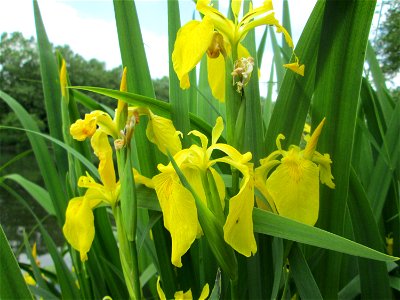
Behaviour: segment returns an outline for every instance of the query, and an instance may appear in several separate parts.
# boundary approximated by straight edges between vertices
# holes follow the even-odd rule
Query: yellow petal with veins
[[[198,228],[197,209],[192,195],[180,182],[176,173],[172,172],[168,172],[164,173],[161,173],[153,177],[153,180],[164,218],[164,227],[170,232],[172,240],[172,248],[171,261],[175,266],[180,267],[182,266],[181,257],[186,253],[197,236]]]
[[[146,135],[149,140],[156,145],[161,152],[167,155],[167,149],[171,155],[174,155],[183,148],[179,136],[181,133],[176,130],[171,120],[154,114],[150,110],[149,115],[149,121],[146,130]]]
[[[221,102],[225,102],[225,61],[224,56],[220,53],[217,58],[211,58],[207,55],[207,66],[208,80],[212,93],[215,98]]]
[[[319,168],[315,163],[300,156],[298,148],[292,148],[282,160],[282,162],[266,181],[266,187],[272,198],[277,210],[280,215],[311,225],[315,224],[318,218],[319,206]]]
[[[63,231],[64,235],[73,248],[79,251],[80,255],[81,261],[85,261],[88,259],[87,252],[89,251],[94,238],[95,231],[94,224],[94,216],[90,205],[90,201],[84,197],[78,197],[70,200],[66,211],[66,219],[65,223],[63,227]]]
[[[254,205],[254,183],[252,173],[252,164],[243,165],[237,164],[234,162],[230,162],[230,164],[241,171],[244,175],[241,183],[241,187],[237,195],[233,196],[229,201],[229,212],[225,224],[223,228],[225,241],[234,249],[241,254],[248,257],[256,253],[257,247],[254,236],[253,227],[252,213]]]
[[[174,69],[180,81],[181,88],[186,89],[190,87],[190,83],[188,78],[188,74],[199,62],[211,43],[214,31],[214,25],[209,17],[204,17],[201,22],[194,20],[189,22],[179,29],[172,54],[172,60]]]

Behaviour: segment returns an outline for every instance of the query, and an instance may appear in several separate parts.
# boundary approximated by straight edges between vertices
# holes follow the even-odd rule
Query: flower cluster
[[[188,74],[200,61],[203,55],[207,53],[207,58],[208,80],[214,97],[223,102],[225,98],[225,57],[229,57],[235,61],[244,58],[248,59],[251,57],[248,50],[241,43],[251,29],[263,25],[275,26],[278,32],[282,32],[288,45],[293,49],[293,42],[288,32],[277,20],[273,9],[272,0],[268,0],[264,1],[263,5],[257,8],[251,9],[239,20],[239,14],[242,1],[232,1],[232,11],[234,15],[234,21],[230,20],[210,4],[211,0],[197,0],[196,9],[204,16],[202,21],[193,20],[184,25],[178,32],[172,55],[173,67],[180,81],[181,88],[186,89],[190,87],[189,77]],[[295,59],[295,63],[283,65],[300,75],[304,75],[304,65],[301,65],[297,56],[293,52]]]

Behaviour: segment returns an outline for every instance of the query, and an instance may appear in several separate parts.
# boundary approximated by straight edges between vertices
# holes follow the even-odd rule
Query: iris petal
[[[176,173],[168,172],[156,175],[153,179],[156,191],[164,217],[164,225],[171,235],[172,241],[172,248],[171,261],[175,266],[180,267],[182,266],[181,258],[187,251],[197,236],[198,228],[198,222],[196,205],[192,195],[189,191],[182,186]]]
[[[277,210],[280,215],[311,225],[315,224],[318,218],[319,206],[319,167],[311,161],[303,158],[300,156],[297,149],[292,149],[282,160],[282,162],[266,181],[266,187],[272,198]]]
[[[212,92],[212,94],[215,98],[221,102],[225,102],[225,61],[224,56],[220,53],[217,58],[211,58],[207,56],[208,81]]]
[[[174,69],[180,81],[181,88],[186,89],[190,87],[190,81],[189,83],[188,73],[197,65],[201,58],[207,50],[213,38],[214,26],[210,18],[206,16],[201,22],[194,20],[189,22],[179,29],[172,54],[172,60]]]
[[[94,238],[95,233],[94,222],[94,217],[90,203],[90,201],[84,197],[78,197],[70,200],[66,211],[66,219],[65,223],[63,227],[63,231],[64,235],[73,248],[79,251],[80,255],[81,261],[85,261],[88,259],[87,252],[89,251]]]

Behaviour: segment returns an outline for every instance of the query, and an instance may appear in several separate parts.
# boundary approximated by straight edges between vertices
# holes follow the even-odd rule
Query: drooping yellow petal
[[[237,195],[236,195],[229,200],[229,212],[225,224],[223,228],[225,241],[234,249],[241,254],[248,257],[256,253],[257,247],[254,236],[253,227],[252,213],[254,205],[254,183],[252,173],[252,164],[247,164],[247,166],[240,165],[232,161],[230,164],[240,170],[244,175],[241,183],[241,187]]]
[[[301,64],[301,65],[297,62],[293,63],[285,64],[283,66],[298,74],[302,76],[304,76],[305,69],[305,65],[303,64]]]
[[[319,206],[319,168],[311,161],[301,157],[297,148],[292,148],[282,160],[282,162],[270,176],[266,182],[266,186],[273,200],[277,210],[280,215],[311,225],[315,224],[318,218]]]
[[[89,251],[94,238],[95,231],[94,224],[94,217],[90,203],[85,197],[78,197],[70,200],[66,211],[66,219],[65,223],[63,227],[63,231],[64,235],[73,248],[80,252],[81,261],[85,261],[88,259],[87,252]]]
[[[99,165],[98,169],[103,185],[107,188],[111,190],[115,189],[116,185],[116,179],[114,165],[112,155],[113,155],[113,151],[109,142],[106,134],[101,131],[97,131],[93,136],[91,140],[91,144],[94,151],[96,155],[99,159]]]
[[[224,56],[220,53],[217,58],[211,58],[207,55],[207,66],[208,80],[210,88],[211,88],[212,94],[215,98],[221,102],[225,102],[225,61]]]
[[[182,266],[181,258],[187,251],[197,236],[198,228],[197,209],[192,194],[186,189],[181,184],[178,177],[175,172],[167,172],[165,173],[161,173],[153,177],[153,180],[164,218],[164,227],[170,232],[172,240],[172,248],[171,261],[175,266],[180,267]]]
[[[158,276],[157,283],[157,292],[160,299],[161,300],[166,300],[166,297],[161,287],[160,282],[160,276]]]
[[[332,174],[331,171],[331,167],[332,161],[329,154],[325,154],[323,155],[316,151],[315,151],[311,160],[319,165],[319,174],[321,183],[322,183],[333,189],[335,188],[335,185],[332,180],[334,179]]]
[[[181,133],[176,130],[171,120],[165,118],[154,114],[150,111],[149,117],[149,121],[146,130],[146,135],[149,140],[156,145],[161,152],[167,155],[167,149],[171,155],[174,155],[183,148],[179,136]]]
[[[190,87],[190,83],[188,78],[188,74],[199,62],[211,43],[213,37],[214,27],[210,17],[204,17],[201,22],[194,20],[189,22],[179,29],[172,54],[172,60],[174,69],[180,81],[180,86],[182,89],[186,89]]]
[[[279,24],[280,25],[276,25],[277,29],[278,34],[279,33],[283,33],[285,38],[285,40],[289,47],[293,49],[294,47],[292,39],[290,35],[286,29],[281,25]]]

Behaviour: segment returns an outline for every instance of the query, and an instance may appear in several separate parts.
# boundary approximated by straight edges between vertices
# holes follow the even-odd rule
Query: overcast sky
[[[95,58],[106,63],[106,67],[110,69],[121,65],[120,55],[112,1],[108,0],[38,0],[44,23],[50,42],[56,45],[69,45],[74,52],[80,54],[86,59]],[[158,78],[168,75],[168,48],[167,25],[167,0],[140,0],[136,3],[150,71],[153,78]],[[25,37],[35,36],[35,28],[32,0],[0,0],[0,33],[19,31],[23,33]],[[317,0],[288,0],[291,13],[292,36],[295,45]],[[195,10],[195,4],[189,0],[180,1],[181,21],[183,25],[191,19]],[[264,59],[261,71],[261,82],[267,82],[271,59]],[[282,10],[282,0],[273,0],[276,16],[281,22]],[[220,0],[220,9],[224,14],[227,10],[228,1]],[[258,28],[256,33],[259,38],[262,34],[264,28]],[[258,7],[263,0],[255,0],[254,7]],[[271,56],[270,46],[264,55]]]

